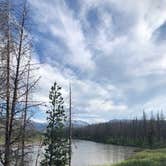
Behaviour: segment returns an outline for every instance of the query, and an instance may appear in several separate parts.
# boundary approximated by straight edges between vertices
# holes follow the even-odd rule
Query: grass
[[[37,132],[36,133],[32,133],[28,138],[26,136],[25,143],[28,144],[37,144],[41,143],[41,141],[43,137],[41,133]],[[3,145],[5,142],[5,137],[4,139],[5,136],[0,135],[0,145]]]
[[[1,135],[0,138],[0,145],[4,144],[4,139]]]
[[[113,165],[114,166],[166,166],[166,149],[159,149],[155,150],[147,150],[140,152],[136,153],[135,155],[121,163]]]

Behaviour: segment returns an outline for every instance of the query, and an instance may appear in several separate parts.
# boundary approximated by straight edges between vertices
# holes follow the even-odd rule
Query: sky
[[[71,83],[72,89],[72,104],[73,118],[76,120],[81,120],[93,123],[107,121],[114,119],[129,119],[142,116],[143,110],[149,114],[153,111],[155,113],[166,109],[166,0],[124,0],[87,0],[28,0],[32,11],[31,14],[35,27],[33,31],[34,45],[34,49],[33,60],[41,64],[38,73],[41,77],[38,88],[34,96],[37,100],[48,101],[48,93],[51,86],[55,81],[61,86],[65,102],[66,108],[68,105],[68,95],[69,83]],[[46,115],[43,109],[35,115],[34,119],[41,122],[45,120]]]

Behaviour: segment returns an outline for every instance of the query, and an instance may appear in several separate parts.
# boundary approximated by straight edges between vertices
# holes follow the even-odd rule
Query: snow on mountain
[[[37,122],[32,121],[32,123],[34,127],[37,131],[43,132],[46,128],[47,127],[47,123],[43,123]],[[83,127],[89,125],[87,122],[79,120],[73,120],[72,123],[72,127],[76,128],[79,127]],[[66,122],[66,128],[69,124],[69,122]]]

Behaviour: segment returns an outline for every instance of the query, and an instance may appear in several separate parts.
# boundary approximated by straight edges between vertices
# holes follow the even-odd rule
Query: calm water
[[[104,144],[102,143],[98,143],[90,141],[78,140],[73,140],[72,148],[73,152],[72,157],[72,166],[102,166],[106,164],[108,164],[110,165],[114,163],[117,163],[127,158],[133,154],[135,149],[136,148],[120,146]],[[35,154],[33,154],[32,158],[36,158],[37,150],[39,148],[35,147]],[[34,163],[30,165],[32,166],[36,165],[35,164],[35,162],[32,162]]]
[[[73,151],[72,162],[72,166],[93,166],[97,165],[110,164],[117,163],[127,158],[132,155],[135,149],[136,148],[120,146],[104,144],[100,143],[92,142],[92,141],[74,140],[73,143]]]

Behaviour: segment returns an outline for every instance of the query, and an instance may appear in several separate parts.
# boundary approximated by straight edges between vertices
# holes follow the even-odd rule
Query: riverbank
[[[135,142],[137,143],[127,140],[129,141],[125,141],[119,140],[117,139],[116,141],[112,139],[109,138],[109,139],[104,140],[92,139],[84,137],[82,138],[73,138],[75,139],[84,140],[91,141],[99,143],[107,144],[112,145],[122,146],[133,147],[140,149],[154,149],[165,148],[166,146],[166,142],[161,142],[163,143],[156,142],[152,144],[154,145],[148,145],[148,143],[142,144],[138,142]]]
[[[121,163],[113,165],[114,166],[166,166],[166,148],[162,148],[164,149],[149,150],[145,150],[141,152],[139,152],[134,155],[130,158]]]

